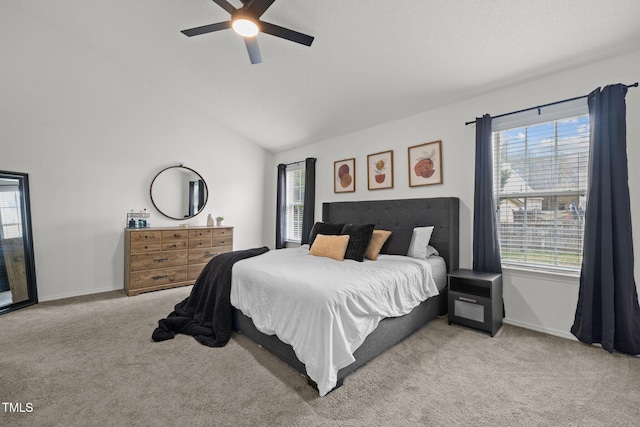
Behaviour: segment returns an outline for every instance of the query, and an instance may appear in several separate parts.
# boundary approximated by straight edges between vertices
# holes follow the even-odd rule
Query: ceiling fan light
[[[240,35],[244,37],[254,37],[259,33],[259,28],[257,24],[253,21],[249,19],[245,18],[239,18],[234,20],[233,19],[232,27],[235,32]]]

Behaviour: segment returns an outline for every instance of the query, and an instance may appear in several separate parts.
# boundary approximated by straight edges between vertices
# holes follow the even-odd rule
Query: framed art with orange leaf
[[[391,188],[394,186],[393,169],[393,150],[371,154],[367,155],[368,180],[368,189],[373,190]]]
[[[408,158],[409,186],[411,187],[438,184],[442,184],[442,145],[441,141],[435,141],[414,146],[408,148]]]
[[[338,193],[355,192],[355,158],[334,161],[334,193]]]

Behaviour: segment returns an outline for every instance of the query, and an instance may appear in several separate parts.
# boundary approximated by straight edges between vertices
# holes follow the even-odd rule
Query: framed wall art
[[[438,184],[442,184],[443,180],[442,169],[442,145],[441,141],[435,141],[414,146],[408,148],[408,162],[409,186],[411,187]]]
[[[371,154],[367,155],[368,184],[368,189],[371,190],[393,188],[394,184],[393,179],[393,150]]]
[[[339,160],[334,162],[334,193],[338,193],[355,192],[355,157],[350,159]]]

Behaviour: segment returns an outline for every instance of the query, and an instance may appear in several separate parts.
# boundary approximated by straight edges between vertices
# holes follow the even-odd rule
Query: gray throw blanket
[[[232,268],[236,261],[260,255],[270,250],[266,247],[250,249],[230,252],[218,255],[211,259],[201,273],[196,281],[189,297],[176,305],[173,312],[169,314],[167,318],[159,320],[159,325],[152,334],[153,341],[162,341],[172,339],[176,333],[191,335],[202,344],[212,347],[221,347],[226,345],[231,336],[233,325],[233,310],[230,299]]]

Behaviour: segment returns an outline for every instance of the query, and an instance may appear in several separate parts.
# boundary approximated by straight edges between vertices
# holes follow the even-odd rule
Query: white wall
[[[288,163],[312,156],[317,158],[316,219],[320,221],[322,201],[362,200],[454,196],[461,198],[460,236],[461,240],[460,266],[468,268],[472,267],[472,243],[475,127],[463,124],[485,113],[495,115],[586,94],[597,87],[620,82],[630,84],[640,80],[640,51],[549,76],[504,90],[490,93],[434,110],[335,138],[317,142],[276,154],[272,168],[274,177],[276,163]],[[569,331],[572,324],[578,295],[578,281],[576,277],[556,276],[508,270],[504,275],[504,296],[507,322],[567,337],[572,337]],[[444,176],[442,185],[408,188],[407,147],[435,140],[442,140],[443,146]],[[633,167],[640,159],[640,88],[629,89],[627,97],[627,117],[629,172],[633,223],[640,224],[640,168]],[[368,154],[394,149],[395,177],[395,189],[368,191],[366,178],[366,159]],[[337,160],[356,157],[356,193],[333,193],[333,162]],[[268,197],[265,211],[272,213],[275,209],[273,190]],[[265,229],[273,235],[275,222],[272,215],[265,221]],[[640,253],[640,232],[634,238],[635,254]],[[640,280],[640,263],[636,263],[635,275]]]
[[[182,162],[200,173],[208,185],[210,198],[202,213],[187,223],[205,226],[207,213],[225,216],[225,224],[235,227],[235,249],[263,245],[263,221],[259,212],[264,204],[264,177],[273,162],[272,154],[237,135],[145,82],[143,78],[124,71],[87,48],[80,42],[28,15],[10,3],[2,3],[0,17],[0,50],[2,54],[0,79],[0,169],[29,173],[38,293],[41,301],[123,288],[123,232],[127,211],[148,208],[153,226],[174,226],[184,222],[164,218],[154,209],[149,196],[149,186],[155,174],[165,167]]]

